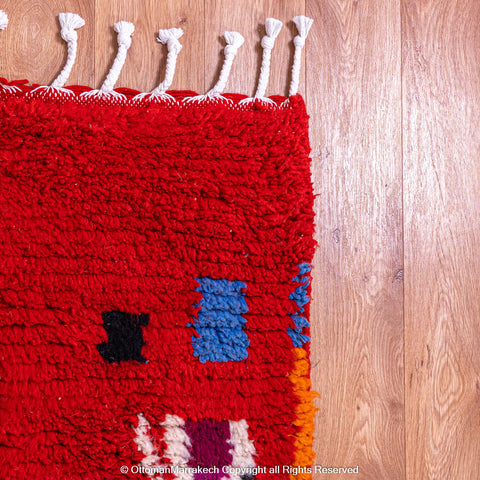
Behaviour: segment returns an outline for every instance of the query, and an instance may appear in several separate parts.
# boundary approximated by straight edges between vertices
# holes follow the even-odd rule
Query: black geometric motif
[[[98,344],[97,348],[104,360],[111,363],[130,360],[146,363],[147,361],[141,354],[142,345],[145,345],[143,338],[141,326],[146,326],[149,322],[149,314],[132,314],[119,311],[102,312],[103,325],[106,331],[109,342]]]

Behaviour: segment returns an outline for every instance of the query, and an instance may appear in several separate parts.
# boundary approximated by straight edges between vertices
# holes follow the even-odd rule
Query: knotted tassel
[[[238,32],[225,31],[224,34],[226,45],[224,51],[225,58],[219,78],[215,86],[204,95],[187,98],[186,101],[203,101],[209,99],[220,99],[224,101],[231,101],[222,96],[227,83],[233,62],[238,50],[244,44],[244,37]]]
[[[295,48],[294,57],[292,68],[291,81],[289,92],[289,97],[295,95],[298,91],[301,62],[301,53],[305,44],[305,40],[313,23],[313,19],[303,16],[297,16],[292,19],[297,28],[298,34],[294,39],[294,44]]]
[[[135,28],[131,22],[121,21],[114,24],[114,29],[117,33],[118,51],[112,66],[100,89],[82,93],[82,96],[112,96],[125,98],[124,95],[114,91],[114,87],[120,75],[121,71],[126,59],[128,49],[130,48],[132,41],[131,36],[133,35]]]
[[[277,37],[283,25],[282,21],[272,18],[267,18],[265,25],[266,34],[262,39],[261,44],[263,51],[261,69],[256,92],[253,98],[246,98],[239,103],[246,103],[258,100],[267,103],[275,104],[273,101],[265,97],[266,89],[267,89],[270,71],[271,52],[274,46]]]
[[[133,100],[141,99],[145,97],[149,97],[153,99],[159,99],[163,100],[174,101],[174,98],[165,92],[170,88],[173,81],[177,57],[182,48],[182,46],[178,40],[184,33],[181,28],[171,28],[169,29],[163,29],[159,30],[157,41],[162,44],[166,44],[168,51],[166,65],[165,78],[155,89],[148,93],[142,93],[135,96]]]
[[[106,93],[112,93],[115,85],[119,77],[124,64],[126,60],[127,52],[131,45],[132,41],[131,36],[133,35],[135,28],[131,22],[121,21],[114,24],[114,29],[118,34],[117,38],[118,48],[118,52],[110,71],[100,89],[101,92]]]
[[[59,89],[63,87],[68,79],[75,61],[77,52],[77,42],[78,36],[76,29],[83,27],[85,24],[85,20],[78,15],[73,13],[59,13],[59,22],[61,26],[61,35],[63,40],[67,42],[67,60],[64,67],[61,72],[52,83],[50,87]],[[73,93],[70,91],[65,89],[65,92]]]
[[[8,17],[6,13],[2,10],[0,10],[0,30],[5,30],[8,25]]]
[[[218,96],[222,94],[226,86],[233,62],[238,50],[244,44],[244,37],[238,32],[225,31],[224,33],[224,37],[227,44],[224,49],[225,60],[218,80],[216,84],[207,94],[207,96]]]
[[[165,77],[163,81],[152,91],[152,95],[160,95],[166,92],[170,87],[173,81],[175,70],[177,57],[183,47],[178,40],[184,33],[182,29],[178,28],[172,28],[170,29],[159,30],[158,41],[163,44],[166,44],[168,50]]]

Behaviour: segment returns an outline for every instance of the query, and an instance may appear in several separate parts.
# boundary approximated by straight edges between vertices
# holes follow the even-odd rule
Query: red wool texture
[[[107,101],[78,102],[77,97],[56,99],[26,97],[24,85],[20,94],[0,97],[0,358],[0,479],[7,480],[31,479],[54,480],[70,479],[95,480],[150,478],[146,475],[120,473],[120,466],[137,464],[143,459],[133,440],[138,412],[149,418],[159,451],[163,448],[161,423],[167,413],[190,419],[247,420],[256,451],[256,465],[293,465],[295,457],[296,411],[299,401],[287,376],[294,369],[293,345],[286,328],[295,326],[290,315],[299,309],[290,297],[300,262],[311,262],[314,250],[313,197],[310,173],[307,113],[301,96],[291,97],[287,106],[263,107],[256,104],[238,108],[239,96],[231,95],[232,104],[207,102],[200,104],[130,103],[115,106]],[[193,355],[191,322],[201,297],[196,277],[236,280],[246,283],[248,359],[237,362],[201,362]],[[101,313],[114,310],[149,314],[149,324],[142,328],[144,343],[142,354],[149,362],[105,363],[96,346],[107,341]],[[288,479],[289,474],[259,474],[256,479]],[[176,93],[178,100],[190,92]]]

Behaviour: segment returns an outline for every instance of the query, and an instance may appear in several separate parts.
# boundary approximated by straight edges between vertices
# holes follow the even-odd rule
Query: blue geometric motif
[[[306,318],[301,315],[305,310],[303,308],[310,300],[307,294],[307,288],[310,283],[310,279],[308,275],[306,275],[311,269],[311,265],[307,263],[302,263],[298,265],[299,269],[299,275],[291,280],[299,284],[288,298],[296,302],[298,309],[294,314],[289,314],[294,322],[295,328],[288,327],[287,332],[291,337],[294,347],[302,347],[306,342],[310,341],[310,337],[302,333],[304,328],[309,327],[310,325]]]
[[[249,345],[249,340],[243,329],[246,323],[246,319],[240,315],[248,312],[248,307],[244,298],[246,286],[243,282],[223,279],[216,280],[208,277],[196,278],[200,285],[195,289],[204,296],[195,307],[201,307],[194,322],[187,325],[195,327],[198,336],[192,336],[192,342],[195,356],[204,364],[208,361],[217,362],[240,361],[248,357],[247,349]]]

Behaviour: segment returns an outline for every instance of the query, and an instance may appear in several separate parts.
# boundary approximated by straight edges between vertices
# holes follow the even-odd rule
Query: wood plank
[[[406,438],[407,474],[409,479],[467,479],[480,478],[480,301],[480,215],[480,171],[478,161],[480,150],[480,33],[480,4],[477,0],[423,1],[403,0],[403,86],[405,94],[403,112],[404,121],[405,277],[406,415],[410,422]]]
[[[226,91],[245,94],[250,96],[254,94],[260,70],[262,51],[260,44],[262,38],[265,34],[265,21],[268,16],[281,20],[284,25],[276,41],[272,53],[270,77],[266,95],[280,94],[285,96],[288,92],[288,84],[290,80],[290,70],[293,59],[293,38],[297,32],[291,18],[305,13],[305,0],[265,0],[252,2],[246,10],[244,3],[233,0],[216,1],[206,1],[205,50],[206,80],[206,90],[212,88],[217,81],[224,58],[222,50],[225,44],[223,37],[224,31],[238,31],[245,37],[245,43],[239,50],[235,60],[227,86]],[[300,83],[299,93],[305,94],[305,62],[303,62]]]
[[[50,84],[62,69],[67,57],[66,43],[61,39],[58,18],[59,12],[71,12],[79,14],[86,21],[86,25],[78,30],[78,47],[77,58],[69,79],[66,85],[79,84],[91,84],[93,80],[94,20],[94,2],[86,0],[52,0],[48,2],[37,0],[3,0],[0,8],[7,13],[9,18],[9,27],[0,33],[0,42],[2,54],[0,58],[0,75],[6,77],[10,80],[27,78],[31,83]]]
[[[166,1],[150,0],[139,2],[135,0],[97,0],[96,14],[95,59],[95,86],[99,88],[113,63],[117,50],[117,41],[113,26],[117,21],[124,20],[134,23],[135,31],[131,47],[128,52],[127,59],[116,86],[133,88],[143,91],[150,91],[163,80],[167,49],[156,41],[159,28],[181,27],[185,32],[180,41],[183,47],[179,55],[172,89],[186,89],[204,91],[204,3],[193,0],[170,0]]]
[[[402,314],[403,295],[401,119],[400,0],[367,1],[327,0],[320,2],[307,0],[306,14],[316,20],[307,43],[307,103],[312,113],[311,122],[315,189],[318,196],[316,204],[318,251],[315,261],[312,302],[312,348],[317,361],[312,370],[314,386],[321,395],[316,436],[317,465],[359,467],[358,479],[379,479],[400,480],[405,478],[404,453],[403,321]],[[318,479],[332,476],[318,474]]]

